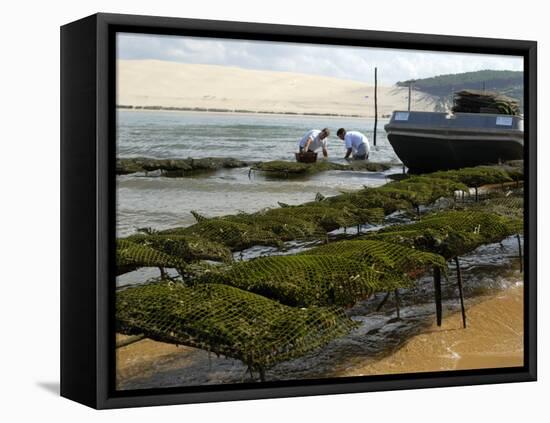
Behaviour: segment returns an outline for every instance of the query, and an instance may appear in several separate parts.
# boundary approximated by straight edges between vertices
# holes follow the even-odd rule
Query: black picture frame
[[[535,381],[537,376],[536,267],[536,152],[537,126],[537,42],[527,41],[311,27],[126,15],[99,13],[68,24],[61,28],[61,395],[97,409],[158,405],[391,390],[512,382]],[[525,352],[524,367],[345,378],[264,383],[121,391],[114,391],[114,279],[115,102],[115,36],[117,32],[203,36],[223,38],[262,40],[455,52],[469,52],[520,56],[524,57],[525,123],[525,258],[524,313]]]

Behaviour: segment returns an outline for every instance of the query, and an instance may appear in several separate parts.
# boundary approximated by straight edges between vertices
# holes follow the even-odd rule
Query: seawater
[[[387,120],[378,120],[377,147],[372,146],[374,119],[300,116],[186,112],[118,111],[117,116],[117,157],[126,158],[133,157],[172,158],[231,157],[248,161],[293,160],[298,141],[308,129],[328,127],[333,132],[328,140],[329,160],[342,163],[345,150],[342,142],[336,136],[337,128],[362,131],[371,141],[371,161],[400,163],[386,137],[383,127]],[[277,207],[279,202],[297,204],[313,200],[318,192],[326,196],[370,186],[378,186],[387,182],[387,174],[401,170],[397,165],[392,171],[382,173],[333,171],[320,173],[303,179],[274,180],[254,172],[249,175],[249,168],[221,170],[210,174],[181,178],[169,178],[136,174],[117,177],[117,236],[125,236],[134,233],[137,228],[149,227],[159,229],[194,224],[191,209],[207,216],[216,216],[244,211],[252,212],[268,207]]]

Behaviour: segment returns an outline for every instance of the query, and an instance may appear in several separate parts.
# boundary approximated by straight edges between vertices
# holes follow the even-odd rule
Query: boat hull
[[[424,135],[406,134],[395,134],[389,133],[388,139],[398,157],[411,173],[421,173],[498,163],[510,160],[523,159],[523,144],[515,140],[472,138],[468,139],[436,138]]]
[[[504,115],[456,113],[450,116],[444,113],[434,112],[406,112],[396,111],[385,128],[388,139],[396,154],[411,173],[421,173],[499,163],[506,161],[523,159],[524,151],[524,136],[521,117]]]

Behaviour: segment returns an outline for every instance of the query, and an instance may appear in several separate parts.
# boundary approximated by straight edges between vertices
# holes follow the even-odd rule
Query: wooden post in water
[[[378,115],[377,110],[378,112],[377,101],[377,67],[375,67],[374,78],[375,83],[374,88],[374,97],[375,115],[374,126],[373,141],[373,145],[376,146],[377,134],[377,125]]]
[[[462,278],[459,260],[458,256],[454,258],[456,267],[457,277],[461,307],[463,326],[465,328],[467,327],[466,320],[465,305],[464,307],[463,289]]]
[[[433,268],[434,291],[435,295],[436,313],[437,326],[441,326],[442,322],[442,304],[441,281],[441,271],[439,267],[435,266]]]

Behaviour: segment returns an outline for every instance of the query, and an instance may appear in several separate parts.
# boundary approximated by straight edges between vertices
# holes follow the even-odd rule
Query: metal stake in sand
[[[441,281],[441,271],[439,267],[435,266],[433,268],[433,274],[434,288],[436,308],[436,315],[437,325],[441,327],[442,321],[442,304]]]
[[[158,268],[160,272],[160,276],[162,279],[166,279],[167,275],[165,270],[164,268],[159,266]]]
[[[516,235],[516,236],[518,244],[518,253],[520,264],[520,273],[524,272],[523,271],[523,258],[522,253],[521,238],[519,234]]]
[[[463,288],[461,270],[458,256],[454,258],[454,259],[456,267],[457,277],[457,281],[459,292],[461,307],[462,316],[463,324],[463,328],[467,328],[466,320],[466,316],[464,303],[463,292]]]
[[[396,310],[397,318],[400,319],[400,309],[399,298],[399,294],[398,289],[395,289],[394,291]]]
[[[259,375],[261,383],[266,381],[265,372],[265,368],[263,367],[259,367]]]
[[[382,300],[379,304],[376,309],[376,312],[379,312],[385,304],[389,298],[390,296],[390,292],[387,292]]]

